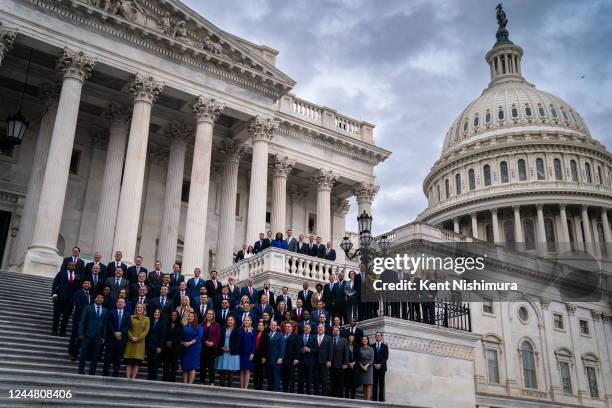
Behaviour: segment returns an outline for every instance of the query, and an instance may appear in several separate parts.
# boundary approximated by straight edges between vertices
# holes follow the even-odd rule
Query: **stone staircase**
[[[70,361],[67,357],[68,337],[51,336],[52,306],[50,295],[51,279],[0,270],[0,368],[0,407],[38,406],[113,407],[200,407],[204,404],[209,407],[228,407],[245,406],[254,407],[299,406],[303,408],[318,407],[336,407],[350,404],[365,407],[385,406],[392,407],[393,405],[360,400],[350,401],[335,398],[239,389],[236,375],[234,388],[225,388],[200,385],[197,377],[194,385],[148,381],[146,364],[142,365],[137,379],[100,377],[102,365],[98,363],[98,376],[77,375],[77,362]],[[8,390],[72,390],[72,399],[51,399],[23,400],[9,399]],[[180,369],[176,381],[182,381]],[[124,376],[123,367],[119,376]]]

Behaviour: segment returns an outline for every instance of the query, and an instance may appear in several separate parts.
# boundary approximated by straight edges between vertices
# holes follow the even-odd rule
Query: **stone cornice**
[[[7,52],[11,50],[17,35],[17,31],[12,29],[8,29],[4,27],[0,27],[0,63]]]

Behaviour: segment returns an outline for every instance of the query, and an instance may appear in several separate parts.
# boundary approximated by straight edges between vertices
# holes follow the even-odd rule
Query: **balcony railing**
[[[364,320],[380,316],[392,317],[427,324],[464,331],[472,332],[471,311],[469,303],[443,300],[436,300],[434,304],[434,319],[432,323],[426,323],[422,320],[424,315],[421,307],[422,303],[416,303],[396,301],[382,299],[378,302],[366,302],[362,304],[363,316]]]

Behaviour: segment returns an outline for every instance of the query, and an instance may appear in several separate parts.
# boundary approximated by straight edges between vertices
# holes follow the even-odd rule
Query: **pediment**
[[[138,35],[139,41],[134,43],[148,42],[180,54],[182,62],[187,62],[202,68],[230,73],[240,78],[243,85],[247,85],[246,81],[251,82],[259,89],[265,88],[274,91],[275,96],[281,95],[289,91],[296,84],[293,80],[232,35],[223,31],[179,1],[175,0],[62,0],[52,2],[67,5],[71,11],[98,20],[106,25],[122,30],[128,35]],[[162,53],[166,57],[172,57],[167,53]],[[110,34],[108,28],[104,34]]]

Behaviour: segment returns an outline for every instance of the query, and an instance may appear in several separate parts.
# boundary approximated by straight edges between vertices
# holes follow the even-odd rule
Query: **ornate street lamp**
[[[387,235],[382,235],[380,239],[378,240],[378,244],[381,249],[383,253],[385,253],[389,250],[391,246],[391,242],[388,238]]]
[[[21,98],[18,110],[16,114],[8,115],[6,122],[6,133],[0,142],[3,148],[11,149],[16,145],[20,145],[22,141],[28,126],[28,123],[23,115],[21,110],[23,103],[24,96],[29,76],[31,61],[33,50],[30,51],[24,85],[23,83]]]

